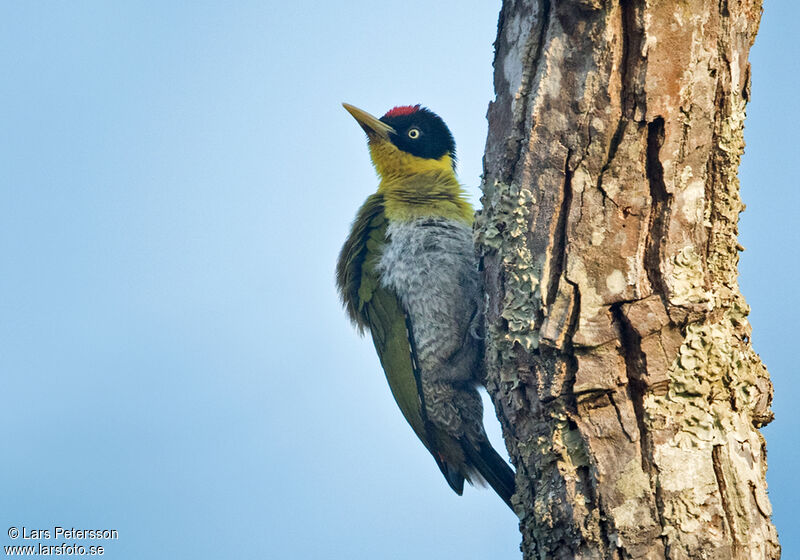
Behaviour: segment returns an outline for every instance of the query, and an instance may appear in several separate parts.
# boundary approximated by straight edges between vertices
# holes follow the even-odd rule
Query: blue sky
[[[361,132],[339,103],[344,100],[378,114],[396,104],[423,102],[444,116],[458,141],[460,175],[476,202],[491,86],[491,60],[499,2],[402,2],[325,4],[243,2],[3,3],[0,9],[0,196],[0,364],[4,381],[0,423],[7,437],[0,473],[0,544],[9,544],[6,527],[117,528],[120,540],[105,542],[108,558],[446,558],[519,558],[516,519],[492,492],[469,489],[461,499],[453,494],[396,409],[369,341],[355,336],[339,306],[333,284],[334,260],[357,207],[376,185]],[[800,12],[791,2],[768,1],[753,56],[753,97],[746,126],[747,152],[741,170],[743,198],[741,284],[752,310],[753,343],[774,376],[776,421],[763,431],[768,440],[770,492],[786,558],[800,557],[795,511],[799,483],[796,477],[799,391],[792,381],[798,267],[795,263],[798,155],[791,129],[784,132],[799,84],[794,23]]]

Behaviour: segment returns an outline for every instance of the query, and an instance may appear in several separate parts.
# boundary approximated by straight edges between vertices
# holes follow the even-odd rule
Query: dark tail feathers
[[[515,491],[515,473],[506,460],[497,453],[488,441],[483,441],[477,449],[468,443],[463,446],[468,460],[486,481],[512,510],[511,497]]]
[[[444,475],[446,480],[453,491],[460,496],[463,494],[464,480],[465,482],[464,474],[459,470],[450,464],[441,461],[439,465],[441,470]]]

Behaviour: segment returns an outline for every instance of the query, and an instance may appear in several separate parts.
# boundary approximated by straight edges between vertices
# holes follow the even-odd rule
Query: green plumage
[[[362,334],[368,326],[368,320],[364,307],[371,299],[374,291],[378,286],[378,278],[375,270],[381,247],[384,242],[387,223],[383,207],[383,195],[373,194],[366,201],[360,209],[353,223],[352,228],[339,256],[336,273],[337,285],[348,316]]]
[[[405,314],[395,294],[380,286],[376,266],[385,241],[387,222],[384,214],[382,194],[372,194],[359,211],[352,227],[351,233],[343,247],[337,265],[337,285],[349,317],[362,333],[365,328],[371,331],[374,343],[393,395],[404,416],[418,436],[429,449],[429,438],[420,397],[419,380],[413,361]]]

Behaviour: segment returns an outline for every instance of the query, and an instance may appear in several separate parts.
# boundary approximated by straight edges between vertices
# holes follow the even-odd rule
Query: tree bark
[[[766,447],[758,428],[770,421],[772,388],[767,371],[751,346],[747,306],[737,284],[739,191],[737,169],[744,145],[742,132],[750,78],[748,56],[761,15],[761,0],[503,0],[494,63],[496,100],[488,107],[489,131],[484,162],[483,208],[476,222],[476,238],[483,265],[486,294],[488,384],[517,474],[516,502],[526,559],[595,558],[779,558],[780,551],[766,490]]]

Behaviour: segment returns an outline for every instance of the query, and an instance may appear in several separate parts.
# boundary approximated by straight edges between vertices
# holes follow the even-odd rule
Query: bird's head
[[[367,134],[371,158],[379,175],[385,179],[408,176],[424,173],[442,173],[453,174],[455,169],[455,144],[452,134],[442,119],[430,110],[419,105],[411,106],[398,106],[389,111],[379,119],[366,112],[344,102],[343,107],[352,115]]]

